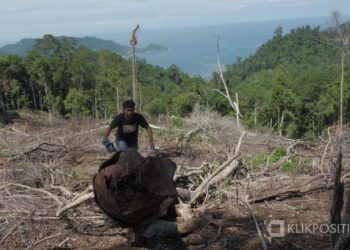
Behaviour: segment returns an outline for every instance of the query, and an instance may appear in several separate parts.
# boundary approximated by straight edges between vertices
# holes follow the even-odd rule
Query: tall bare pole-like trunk
[[[137,45],[136,33],[139,27],[139,25],[137,25],[135,29],[132,31],[132,35],[130,41],[132,52],[132,56],[131,60],[132,64],[132,68],[133,86],[133,99],[136,104],[137,100],[137,78],[136,59],[136,43]]]
[[[1,110],[5,112],[6,110],[2,96],[0,94],[0,99],[1,109],[0,110],[3,109]]]
[[[98,108],[97,100],[97,96],[96,89],[94,91],[94,105],[95,119],[99,119]]]
[[[257,124],[257,114],[258,116],[257,111],[257,106],[255,103],[254,112],[254,123],[255,127]]]
[[[343,119],[344,110],[343,109],[343,95],[344,77],[344,71],[345,65],[344,67],[345,56],[344,49],[342,50],[341,61],[341,72],[340,89],[340,108],[339,125],[339,135],[342,135]]]
[[[116,87],[117,102],[117,111],[118,115],[120,112],[120,108],[119,103],[120,103],[119,96],[119,89],[120,88]]]
[[[338,11],[334,11],[333,13],[332,11],[332,16],[335,23],[340,42],[341,40],[342,46],[340,49],[341,51],[341,68],[340,89],[340,95],[339,116],[339,122],[338,135],[342,135],[343,125],[344,108],[343,107],[344,103],[343,98],[344,80],[345,70],[345,59],[347,54],[349,53],[348,42],[342,31],[342,30],[339,19],[339,13]]]
[[[237,107],[236,116],[236,122],[238,126],[239,127],[240,127],[239,114],[240,114],[239,107],[238,93],[236,91],[236,109]]]
[[[142,112],[142,104],[143,106],[142,99],[142,95],[141,88],[139,88],[139,112]]]
[[[30,82],[32,93],[33,101],[35,109],[38,110],[37,104],[36,101],[34,89],[33,83],[31,80]]]
[[[282,137],[282,131],[284,120],[285,114],[285,110],[282,111],[280,122],[279,125],[279,136]]]
[[[44,83],[45,91],[47,99],[47,105],[49,116],[49,121],[52,128],[53,123],[52,125],[52,120],[51,105],[49,96],[48,91],[48,89],[46,81]]]

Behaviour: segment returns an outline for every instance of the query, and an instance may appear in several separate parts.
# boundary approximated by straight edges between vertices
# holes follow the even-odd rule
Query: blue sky
[[[263,20],[298,18],[325,16],[329,15],[331,11],[337,10],[344,16],[350,14],[350,0],[0,0],[0,44],[18,40],[24,37],[40,37],[45,34],[50,33],[56,35],[73,35],[80,36],[84,35],[132,30],[138,24],[145,30],[149,29],[227,23],[244,22]]]

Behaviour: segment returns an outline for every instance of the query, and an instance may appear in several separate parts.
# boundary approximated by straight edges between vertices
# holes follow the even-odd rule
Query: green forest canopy
[[[269,126],[277,127],[283,118],[282,130],[284,134],[293,137],[311,138],[320,133],[328,126],[337,123],[339,108],[339,86],[341,70],[340,63],[341,51],[333,30],[323,31],[318,27],[303,26],[295,29],[284,35],[281,27],[277,28],[273,37],[259,48],[254,54],[243,60],[239,58],[231,65],[227,66],[224,76],[228,83],[231,94],[239,93],[241,112],[246,126],[257,128]],[[78,116],[91,116],[95,118],[108,117],[115,115],[121,102],[131,97],[131,71],[130,62],[117,54],[104,50],[98,52],[90,50],[83,46],[77,47],[73,38],[57,39],[51,35],[45,35],[42,39],[38,39],[23,59],[14,55],[0,56],[0,91],[0,111],[7,111],[25,108],[45,111],[49,108],[58,115],[67,117]],[[210,79],[204,79],[198,76],[192,77],[184,73],[174,64],[165,69],[157,66],[147,64],[145,60],[138,60],[138,76],[141,110],[152,115],[162,114],[169,112],[181,116],[189,115],[196,103],[207,106],[224,115],[233,113],[228,104],[226,99],[212,89],[223,89],[219,75],[215,72]],[[349,120],[350,89],[348,88],[350,76],[349,71],[349,61],[346,57],[345,78],[345,121]]]

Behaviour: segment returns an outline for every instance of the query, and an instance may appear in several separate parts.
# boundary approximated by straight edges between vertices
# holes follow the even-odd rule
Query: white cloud
[[[343,10],[350,9],[350,1],[346,0],[215,0],[97,0],[0,0],[0,34],[4,37],[13,37],[19,34],[27,36],[39,36],[46,33],[61,34],[88,34],[104,32],[113,32],[117,30],[129,30],[137,24],[148,29],[162,27],[169,27],[193,25],[200,25],[258,20],[312,16],[327,15],[332,8]]]

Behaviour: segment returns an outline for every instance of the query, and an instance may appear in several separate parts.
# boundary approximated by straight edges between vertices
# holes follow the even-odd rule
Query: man
[[[116,151],[123,151],[129,148],[138,149],[138,129],[139,125],[147,130],[148,135],[149,147],[152,151],[154,149],[153,136],[152,128],[149,125],[145,119],[141,114],[135,112],[135,104],[133,100],[128,100],[123,103],[123,112],[115,117],[111,123],[107,129],[106,127],[104,134],[104,138],[102,142],[110,153]],[[109,141],[108,137],[113,129],[117,127],[116,140],[116,144],[117,148],[115,151],[113,144]]]

